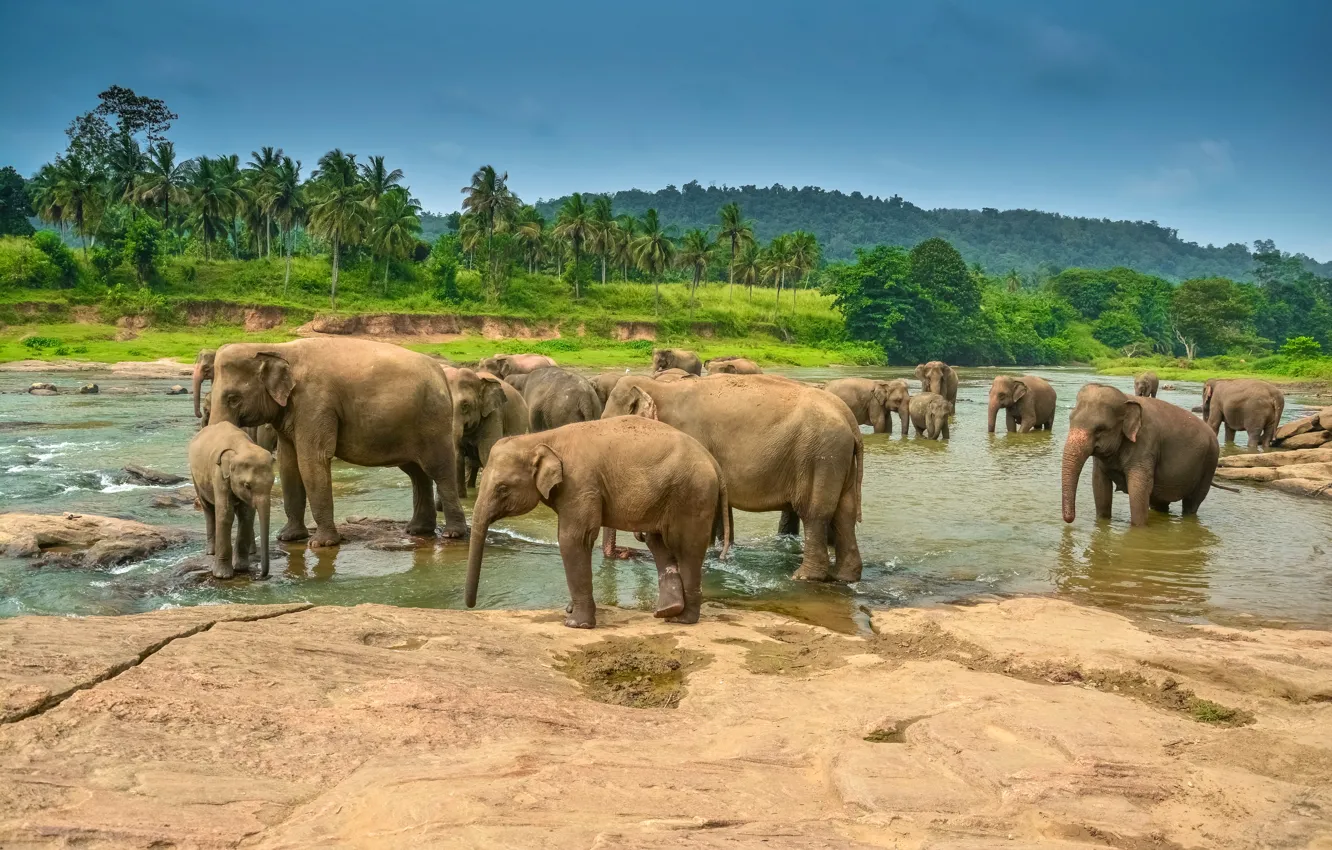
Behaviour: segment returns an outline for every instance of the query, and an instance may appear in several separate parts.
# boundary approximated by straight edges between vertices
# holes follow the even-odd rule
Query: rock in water
[[[181,385],[173,385],[167,392],[168,395],[185,395],[189,394],[189,390]]]
[[[54,384],[45,382],[37,382],[30,385],[28,392],[34,395],[54,395],[58,393],[57,387]]]
[[[0,514],[0,550],[12,557],[30,557],[45,556],[51,560],[78,566],[104,566],[140,560],[167,547],[184,543],[187,535],[175,529],[160,528],[133,521],[90,515],[63,514],[49,515],[18,513]]]
[[[154,495],[150,502],[150,506],[156,508],[170,508],[197,507],[197,496],[193,486],[187,485],[176,490]]]
[[[1290,449],[1308,449],[1317,448],[1332,441],[1332,433],[1318,429],[1282,440],[1282,447]]]
[[[162,472],[136,465],[127,465],[121,470],[127,475],[132,483],[159,486],[169,486],[183,483],[186,479],[182,476]]]
[[[1274,442],[1280,442],[1306,433],[1320,427],[1318,415],[1311,415],[1294,420],[1279,427],[1273,437]]]
[[[1318,420],[1318,426],[1322,429],[1328,431],[1332,431],[1332,407],[1324,407],[1317,416]]]
[[[100,390],[99,386],[95,383],[89,383],[82,386],[79,391],[80,394],[98,394]]]

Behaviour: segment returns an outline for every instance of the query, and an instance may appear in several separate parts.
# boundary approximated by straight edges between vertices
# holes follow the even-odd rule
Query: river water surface
[[[891,435],[865,435],[864,520],[857,532],[865,563],[864,579],[853,587],[796,583],[788,578],[799,562],[799,542],[776,536],[777,514],[736,514],[736,546],[729,561],[708,560],[705,598],[784,612],[847,631],[862,623],[865,608],[911,605],[1016,593],[1052,593],[1097,605],[1186,620],[1332,627],[1332,512],[1322,503],[1246,485],[1240,494],[1214,490],[1195,518],[1152,515],[1146,528],[1130,529],[1126,496],[1116,494],[1112,521],[1093,518],[1089,466],[1084,472],[1077,521],[1065,526],[1060,517],[1059,462],[1068,418],[1078,387],[1095,379],[1131,391],[1131,380],[1063,370],[1039,370],[1060,393],[1054,434],[987,435],[985,399],[994,370],[964,370],[951,441],[935,442]],[[341,605],[372,602],[421,607],[462,608],[466,541],[424,545],[405,551],[379,551],[353,545],[318,552],[285,543],[268,582],[216,581],[178,574],[179,564],[202,551],[202,513],[151,507],[152,497],[168,490],[127,484],[119,469],[130,463],[187,475],[186,445],[196,426],[189,397],[164,394],[171,382],[84,374],[0,374],[0,510],[102,514],[185,528],[198,541],[140,563],[104,569],[63,568],[0,557],[0,617],[29,613],[117,614],[179,605],[303,601]],[[481,607],[554,608],[568,601],[551,511],[541,506],[534,513],[495,524],[479,589]],[[408,478],[395,469],[364,469],[335,462],[336,514],[407,519],[412,498]],[[597,603],[651,609],[656,595],[655,571],[649,560],[593,560]],[[818,381],[849,375],[909,377],[904,369],[785,369],[789,376]],[[49,381],[69,392],[87,379],[100,382],[103,394],[38,397],[21,392],[33,381]],[[1188,408],[1200,403],[1200,384],[1183,382],[1160,397]],[[1286,419],[1299,414],[1301,398],[1288,400]],[[284,522],[276,505],[273,528]]]

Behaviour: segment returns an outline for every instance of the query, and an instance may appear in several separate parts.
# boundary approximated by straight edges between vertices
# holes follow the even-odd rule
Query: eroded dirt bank
[[[708,608],[698,627],[671,627],[638,613],[604,610],[595,632],[566,631],[553,612],[459,612],[382,607],[214,606],[118,618],[18,618],[0,624],[0,847],[377,847],[996,847],[1332,847],[1332,633],[1308,631],[1247,631],[1138,624],[1110,613],[1047,599],[1021,599],[975,606],[876,613],[873,639],[838,636],[771,614]]]

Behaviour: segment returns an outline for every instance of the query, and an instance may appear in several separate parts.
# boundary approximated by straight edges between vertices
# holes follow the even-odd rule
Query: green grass
[[[1332,357],[1293,358],[1282,355],[1244,358],[1224,355],[1210,358],[1199,358],[1192,361],[1163,357],[1098,359],[1093,363],[1099,373],[1110,375],[1133,375],[1151,369],[1163,380],[1205,381],[1212,378],[1258,378],[1280,383],[1332,382]]]
[[[29,359],[48,360],[66,359],[104,363],[174,358],[191,362],[200,348],[211,347],[234,341],[276,342],[295,338],[290,331],[272,331],[248,334],[236,328],[218,327],[204,327],[183,329],[145,329],[137,339],[120,341],[115,339],[118,329],[112,326],[97,324],[47,324],[41,325],[9,326],[0,332],[0,362]],[[32,336],[58,341],[58,345],[34,349],[21,343],[23,339]]]

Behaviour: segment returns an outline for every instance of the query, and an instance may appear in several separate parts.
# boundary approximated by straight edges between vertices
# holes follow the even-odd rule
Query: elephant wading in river
[[[762,374],[762,370],[754,361],[738,356],[726,356],[710,359],[704,365],[709,374]]]
[[[394,345],[358,339],[312,338],[277,344],[228,344],[217,350],[211,420],[246,427],[273,424],[279,441],[278,459],[287,523],[278,536],[286,542],[309,536],[304,520],[307,499],[317,527],[310,547],[334,546],[341,542],[334,519],[330,464],[334,457],[362,466],[397,466],[413,480],[413,514],[406,531],[413,535],[431,536],[436,528],[435,487],[441,499],[447,537],[465,537],[468,527],[458,499],[452,401],[443,370],[432,358]]]
[[[916,377],[922,381],[922,392],[932,392],[943,396],[948,403],[950,415],[956,412],[956,401],[959,379],[956,369],[941,361],[932,361],[918,365],[915,370]]]
[[[1233,442],[1237,431],[1248,431],[1248,448],[1263,451],[1270,446],[1284,410],[1284,394],[1275,386],[1265,381],[1253,379],[1211,379],[1205,383],[1203,395],[1203,418],[1215,434],[1224,425],[1226,442]]]
[[[908,435],[908,428],[910,393],[906,382],[902,380],[877,380],[862,378],[844,378],[828,382],[824,389],[840,398],[850,408],[858,424],[871,426],[875,433],[892,433],[892,416],[895,412],[899,417],[902,437]]]
[[[512,376],[509,381],[522,395],[529,409],[529,431],[534,433],[577,422],[592,421],[600,418],[602,406],[592,381],[558,367],[545,367],[526,374]]]
[[[860,432],[848,407],[831,393],[782,378],[720,375],[701,380],[662,382],[635,376],[623,377],[611,394],[602,418],[635,415],[664,422],[695,438],[715,457],[723,473],[731,506],[746,511],[791,511],[805,523],[803,560],[794,577],[803,580],[829,579],[828,545],[830,525],[835,531],[836,581],[852,582],[860,580],[862,564],[854,529],[860,516],[863,449]]]
[[[193,374],[193,395],[195,415],[200,419],[200,428],[206,428],[211,422],[211,393],[206,393],[200,398],[201,385],[204,380],[213,380],[216,351],[212,349],[201,349],[197,356]],[[277,436],[273,426],[267,424],[254,428],[243,428],[250,440],[271,453],[277,451]]]
[[[1159,378],[1155,372],[1149,370],[1135,377],[1134,382],[1134,394],[1139,397],[1149,397],[1156,398],[1159,390]]]
[[[679,349],[655,349],[652,356],[652,371],[656,373],[676,368],[700,377],[702,373],[702,363],[697,354],[691,351]]]
[[[1024,433],[1038,429],[1052,430],[1056,403],[1056,392],[1048,382],[1036,376],[1028,375],[1018,378],[1000,375],[993,380],[988,399],[988,433],[995,433],[998,410],[1003,409],[1006,413],[1007,431]]]
[[[1170,403],[1151,398],[1131,397],[1115,388],[1093,383],[1081,388],[1069,421],[1069,432],[1062,459],[1062,512],[1065,523],[1075,520],[1076,489],[1087,458],[1093,458],[1092,487],[1097,517],[1109,518],[1113,490],[1128,492],[1132,526],[1145,525],[1148,509],[1166,513],[1171,502],[1182,501],[1184,515],[1194,515],[1210,491],[1220,449],[1214,432],[1196,416]]]
[[[921,392],[912,397],[909,402],[909,412],[917,437],[924,435],[930,440],[949,439],[949,408],[947,402],[941,395],[931,392]]]
[[[444,371],[452,399],[454,415],[454,435],[456,443],[458,494],[463,496],[469,483],[474,484],[477,469],[485,465],[491,449],[501,437],[527,433],[528,425],[524,404],[524,415],[520,424],[506,418],[506,395],[504,382],[490,373],[478,373],[466,368],[445,367]]]
[[[565,626],[595,628],[596,621],[592,587],[591,555],[598,531],[603,525],[643,533],[658,570],[659,594],[656,616],[684,623],[698,622],[701,604],[701,578],[704,556],[715,535],[721,537],[723,558],[730,541],[729,510],[726,487],[716,461],[695,439],[667,425],[632,416],[568,425],[542,433],[504,439],[495,446],[483,477],[473,513],[465,600],[468,608],[475,605],[486,534],[492,521],[526,513],[542,502],[558,514],[558,539],[571,599]]]
[[[260,524],[260,578],[267,578],[269,571],[269,545],[271,494],[274,481],[272,456],[268,451],[254,444],[242,430],[229,423],[220,422],[203,428],[192,438],[188,450],[192,482],[205,517],[208,554],[215,556],[211,574],[216,578],[229,579],[239,570],[248,570],[250,558],[254,553],[254,523],[257,516]],[[235,545],[231,542],[235,522]]]
[[[554,359],[545,355],[533,354],[496,354],[477,363],[476,371],[487,371],[502,379],[506,379],[514,375],[529,373],[538,369],[558,365]]]

